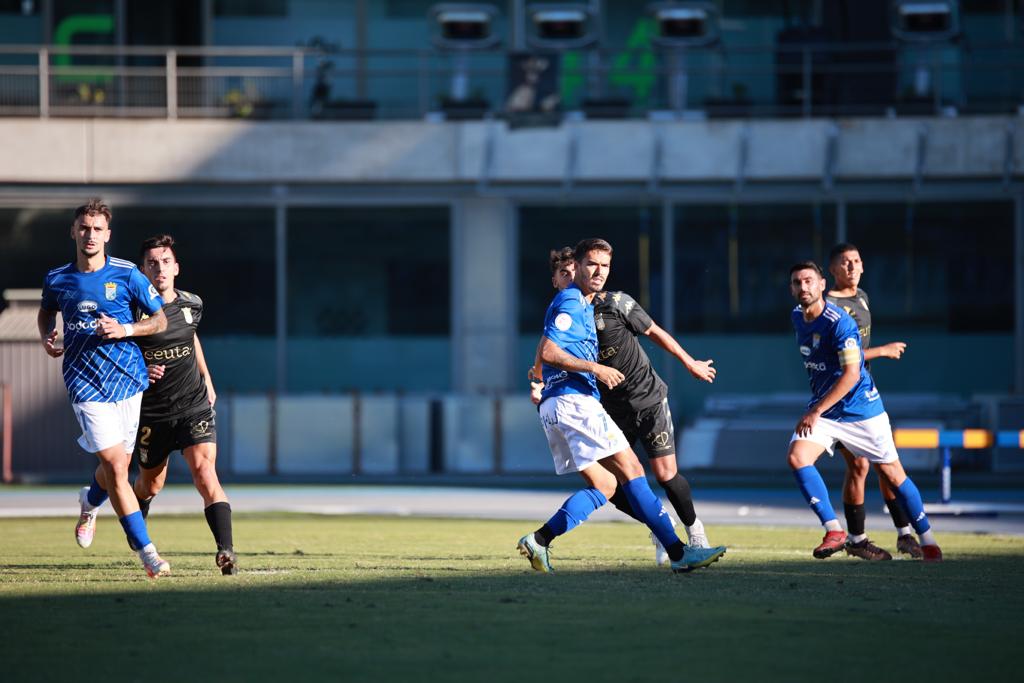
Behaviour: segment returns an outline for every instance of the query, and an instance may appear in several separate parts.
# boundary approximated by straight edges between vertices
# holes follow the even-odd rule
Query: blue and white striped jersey
[[[114,402],[130,397],[148,388],[147,370],[138,346],[130,340],[102,340],[96,333],[97,323],[101,313],[122,323],[133,323],[132,304],[152,315],[162,307],[163,301],[155,289],[133,263],[108,256],[105,266],[94,272],[80,272],[73,262],[50,271],[45,278],[41,304],[42,310],[62,312],[64,328],[63,376],[72,402]]]
[[[853,422],[866,420],[884,412],[884,406],[870,374],[865,366],[861,341],[857,325],[853,318],[832,303],[826,303],[823,313],[811,322],[804,321],[801,308],[797,305],[792,312],[792,321],[796,331],[796,339],[809,379],[812,396],[808,409],[825,396],[842,374],[844,366],[854,364],[859,365],[860,377],[855,387],[821,416],[839,422]]]

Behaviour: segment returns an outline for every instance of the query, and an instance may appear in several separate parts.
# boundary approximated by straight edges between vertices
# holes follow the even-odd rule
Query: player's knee
[[[150,479],[141,477],[135,481],[134,490],[137,498],[144,500],[152,497],[158,494],[163,489],[163,482],[157,479]]]
[[[651,468],[656,478],[660,482],[665,482],[674,478],[678,472],[675,457],[674,454],[657,458],[650,460]]]

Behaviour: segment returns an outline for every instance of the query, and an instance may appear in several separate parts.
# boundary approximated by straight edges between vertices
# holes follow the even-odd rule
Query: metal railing
[[[418,118],[440,110],[472,117],[504,112],[508,79],[508,52],[498,50],[458,54],[430,49],[417,50],[323,51],[299,47],[133,47],[0,45],[0,116],[107,116],[116,117],[297,119],[314,118]],[[716,47],[671,54],[648,50],[602,51],[598,60],[580,58],[582,53],[563,53],[558,87],[563,110],[578,109],[595,116],[642,116],[657,110],[685,116],[832,116],[852,114],[950,114],[958,111],[1012,113],[1024,104],[1024,47],[1018,44],[910,46],[898,44],[805,44],[734,48]],[[454,76],[468,77],[470,97],[460,102],[447,96]]]

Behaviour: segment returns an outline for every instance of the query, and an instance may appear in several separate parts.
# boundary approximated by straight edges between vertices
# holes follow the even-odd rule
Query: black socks
[[[216,542],[218,550],[231,549],[233,545],[231,515],[231,508],[229,502],[216,502],[205,508],[204,512],[207,522]]]
[[[847,530],[850,535],[855,536],[864,535],[866,512],[863,504],[852,504],[844,502],[844,511],[847,524]]]
[[[663,482],[659,482],[682,523],[687,526],[692,526],[697,518],[694,507],[690,486],[686,478],[678,473],[672,478]]]

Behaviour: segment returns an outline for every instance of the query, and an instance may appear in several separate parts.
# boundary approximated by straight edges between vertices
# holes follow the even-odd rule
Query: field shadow
[[[144,581],[134,566],[121,587],[93,590],[87,569],[104,565],[14,565],[4,570],[45,570],[63,577],[65,582],[13,594],[10,574],[0,585],[0,622],[8,626],[0,645],[5,680],[73,680],[86,662],[91,676],[154,680],[292,680],[296,679],[512,681],[526,678],[633,681],[698,679],[802,681],[820,671],[821,655],[831,652],[836,661],[829,679],[862,681],[864,659],[875,672],[905,672],[910,648],[914,680],[1006,679],[1013,663],[1020,614],[1024,613],[1019,555],[971,555],[935,565],[906,561],[882,563],[782,558],[776,561],[749,561],[739,552],[710,568],[679,576],[632,561],[616,566],[584,556],[562,559],[557,574],[532,573],[519,558],[484,565],[462,557],[411,556],[382,561],[375,557],[324,567],[317,557],[270,553],[241,557],[253,569],[228,578],[183,553],[180,572],[163,580]],[[87,645],[82,656],[55,656],[55,643]]]

